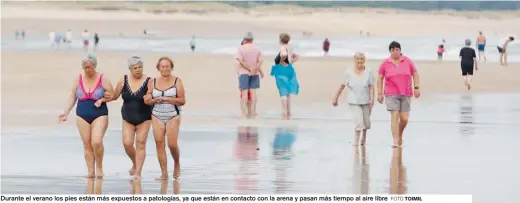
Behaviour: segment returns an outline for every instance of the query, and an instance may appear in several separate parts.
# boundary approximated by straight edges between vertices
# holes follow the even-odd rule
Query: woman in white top
[[[355,64],[354,68],[347,69],[344,82],[339,88],[333,100],[333,106],[338,106],[338,99],[345,87],[347,87],[347,100],[351,109],[355,126],[355,138],[354,145],[358,145],[360,138],[361,130],[363,133],[363,137],[360,144],[363,145],[366,143],[366,132],[371,127],[370,118],[371,110],[374,103],[374,77],[365,67],[365,55],[359,52],[354,55]]]
[[[501,65],[507,66],[507,49],[509,44],[513,41],[514,41],[514,37],[513,36],[509,36],[511,37],[508,37],[502,46],[497,46],[498,51],[500,56],[500,61]]]

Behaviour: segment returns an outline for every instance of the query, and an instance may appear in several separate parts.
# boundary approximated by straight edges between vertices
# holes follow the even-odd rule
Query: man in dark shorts
[[[249,32],[244,38],[244,44],[238,49],[235,57],[238,63],[237,68],[239,87],[241,94],[241,102],[242,118],[252,118],[256,116],[256,104],[257,100],[256,95],[256,90],[260,88],[260,78],[263,78],[263,73],[261,69],[262,61],[262,56],[261,49],[257,45],[253,44],[253,35]],[[249,101],[249,96],[251,101]]]
[[[464,78],[464,83],[468,90],[472,89],[471,88],[471,81],[473,73],[473,69],[478,70],[478,65],[476,55],[476,53],[474,49],[470,47],[471,43],[471,40],[467,39],[466,38],[465,43],[466,46],[461,49],[459,55],[461,59],[461,67],[462,75]]]
[[[510,36],[504,43],[502,46],[497,46],[498,51],[500,56],[500,61],[501,65],[507,66],[507,48],[509,43],[515,40],[513,36]]]
[[[477,48],[479,52],[479,62],[483,57],[486,62],[487,60],[485,54],[485,48],[487,41],[486,43],[486,39],[481,30],[480,32],[476,42]]]

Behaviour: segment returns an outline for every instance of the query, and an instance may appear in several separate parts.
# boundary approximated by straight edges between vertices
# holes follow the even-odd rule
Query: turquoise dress
[[[280,96],[286,96],[291,94],[296,96],[299,92],[299,85],[296,74],[295,70],[292,65],[293,64],[287,64],[289,65],[285,66],[281,64],[276,64],[272,66],[272,67],[270,75],[274,77],[276,82],[276,83],[279,93]]]

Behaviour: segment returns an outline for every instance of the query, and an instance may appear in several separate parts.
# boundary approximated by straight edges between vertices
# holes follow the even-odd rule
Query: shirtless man
[[[511,37],[508,37],[502,46],[497,46],[498,51],[500,55],[500,61],[501,65],[507,66],[507,52],[508,44],[515,40],[513,36],[509,36]]]
[[[486,39],[481,30],[479,33],[479,36],[477,37],[476,42],[477,49],[479,53],[479,62],[483,56],[485,61],[487,61],[485,54]]]

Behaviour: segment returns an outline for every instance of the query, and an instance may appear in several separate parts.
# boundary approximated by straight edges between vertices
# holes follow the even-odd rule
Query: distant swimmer
[[[173,178],[176,179],[181,175],[180,154],[178,143],[179,130],[181,122],[181,107],[185,105],[185,91],[183,81],[177,76],[173,74],[174,64],[170,58],[166,57],[161,57],[158,61],[156,67],[160,75],[157,77],[150,80],[147,93],[144,99],[146,104],[153,105],[152,110],[152,122],[153,132],[156,144],[157,155],[161,170],[161,176],[157,179],[164,180],[168,179],[166,144],[174,161],[174,165]]]
[[[151,123],[151,118],[152,106],[145,104],[144,99],[148,90],[148,85],[150,78],[143,74],[143,61],[140,57],[134,56],[128,59],[128,67],[130,74],[122,77],[116,86],[113,100],[115,100],[122,96],[123,104],[121,111],[123,122],[123,136],[122,134],[124,148],[132,163],[132,167],[129,171],[129,174],[134,176],[135,179],[140,179],[142,169],[146,155],[146,143]]]
[[[508,37],[502,46],[497,46],[498,51],[500,55],[500,61],[501,65],[507,66],[507,50],[509,43],[510,43],[515,40],[513,36],[509,36],[511,37]]]
[[[327,56],[330,48],[330,42],[327,37],[326,39],[325,37],[324,43],[323,41],[323,46],[322,48],[324,52],[324,55]]]
[[[96,32],[94,35],[94,50],[98,50],[97,49],[99,42],[100,39],[98,34]]]
[[[96,71],[97,65],[97,59],[89,54],[82,62],[83,73],[79,75],[71,87],[68,100],[67,105],[63,112],[58,117],[58,121],[61,123],[66,121],[69,113],[77,102],[76,111],[76,120],[77,126],[83,145],[84,155],[87,166],[87,178],[91,178],[95,177],[100,178],[104,176],[103,169],[103,160],[104,152],[103,139],[108,126],[108,108],[106,103],[111,100],[111,96],[106,97],[105,93],[109,93],[109,95],[114,95],[114,90],[109,80],[100,73]]]
[[[190,47],[192,52],[194,52],[196,46],[195,37],[194,35],[190,41]]]
[[[471,43],[471,40],[467,39],[465,41],[465,47],[460,50],[459,56],[461,59],[461,67],[462,75],[464,78],[464,83],[468,90],[472,89],[471,88],[471,81],[474,70],[478,70],[478,65],[476,57],[476,54],[474,49],[470,47]]]
[[[88,51],[90,38],[90,34],[89,34],[88,30],[84,30],[84,31],[81,36],[82,36],[84,50],[87,51]]]
[[[483,34],[482,31],[480,31],[476,41],[476,45],[479,53],[479,60],[480,62],[481,58],[484,58],[484,61],[487,61],[485,54],[486,38]]]
[[[25,33],[26,35],[25,30],[21,30],[21,35],[22,41],[25,37]]]
[[[18,40],[20,36],[20,32],[17,30],[15,30],[15,39]]]

